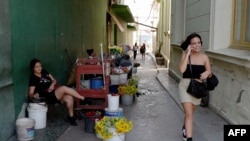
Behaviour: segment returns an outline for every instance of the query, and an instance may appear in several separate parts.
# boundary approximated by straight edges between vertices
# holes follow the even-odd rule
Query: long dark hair
[[[183,42],[182,42],[181,46],[182,50],[186,50],[188,46],[191,42],[192,39],[196,37],[198,37],[200,39],[201,43],[202,46],[202,39],[200,35],[198,33],[194,32],[195,33],[191,33],[191,34],[187,36],[186,40]]]
[[[36,63],[39,62],[41,63],[42,62],[38,59],[35,58],[31,60],[30,63],[30,69],[33,74],[33,70],[34,68]]]

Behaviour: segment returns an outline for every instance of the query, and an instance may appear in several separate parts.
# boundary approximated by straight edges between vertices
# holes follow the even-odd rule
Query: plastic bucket
[[[111,85],[119,85],[120,83],[120,76],[118,75],[110,75],[110,79]]]
[[[132,73],[135,74],[137,73],[137,67],[133,67],[132,69]]]
[[[119,95],[113,96],[110,94],[108,94],[108,109],[111,111],[117,111],[119,108]]]
[[[115,128],[109,128],[108,130],[113,133],[113,137],[106,139],[103,140],[105,141],[125,141],[125,134],[119,134],[117,133]]]
[[[40,109],[45,107],[46,105],[46,103],[44,102],[40,102],[42,103],[29,103],[29,107],[31,107],[33,109]]]
[[[120,84],[124,84],[127,83],[128,74],[127,73],[124,73],[120,74],[120,79],[119,77],[120,83]]]
[[[93,89],[101,89],[103,86],[103,79],[101,78],[92,78],[90,81],[90,88]]]
[[[19,118],[21,119],[17,119],[16,123],[16,127],[17,139],[20,141],[26,141],[33,140],[34,138],[35,132],[34,128],[35,122],[35,120],[30,118]]]
[[[90,80],[81,80],[80,85],[81,83],[81,88],[84,88],[89,89],[90,87]]]
[[[95,131],[94,127],[95,125],[96,120],[100,117],[97,116],[84,116],[84,121],[85,127],[84,125],[85,132],[90,133],[94,133]]]
[[[104,109],[104,114],[105,116],[114,117],[122,117],[123,115],[123,110],[124,109],[120,108],[116,111],[112,111],[107,108]]]
[[[121,97],[121,101],[122,105],[132,105],[133,103],[133,95],[123,94]]]
[[[104,139],[104,141],[125,141],[125,134],[117,134],[112,137],[113,138]]]
[[[34,107],[28,107],[28,114],[29,118],[31,118],[35,120],[35,129],[42,129],[46,127],[47,117],[47,112],[48,108],[45,106],[41,106],[40,108]]]

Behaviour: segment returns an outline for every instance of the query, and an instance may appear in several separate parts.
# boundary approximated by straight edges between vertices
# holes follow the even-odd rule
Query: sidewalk
[[[168,74],[168,70],[165,68],[158,68],[154,60],[154,58],[151,54],[147,55],[146,60],[142,61],[139,53],[137,59],[141,65],[138,69],[137,75],[141,78],[139,86],[139,91],[143,94],[137,98],[132,106],[125,106],[121,105],[120,107],[123,108],[124,116],[130,119],[134,122],[134,126],[133,130],[126,135],[126,141],[172,141],[182,141],[181,129],[183,122],[183,118],[184,114],[178,95],[178,85]],[[223,126],[228,123],[209,109],[198,106],[197,110],[195,114],[194,129],[194,134],[193,139],[196,141],[223,141]],[[103,141],[97,138],[94,133],[88,133],[84,132],[84,122],[85,121],[81,120],[76,127],[71,126],[59,137],[57,141],[68,141],[72,140],[85,141]]]
[[[206,108],[198,106],[195,113],[194,128],[194,136],[195,140],[200,141],[201,141],[200,137],[204,136],[204,138],[208,141],[223,141],[224,135],[223,131],[224,125],[228,124],[227,122],[208,108]],[[178,95],[178,85],[174,80],[169,77],[166,70],[159,70],[159,74],[157,75],[157,79],[159,80],[162,85],[171,96],[174,101],[175,101],[179,108],[183,111]],[[198,135],[196,134],[197,132],[198,134]]]
[[[194,135],[195,140],[200,141],[202,140],[198,138],[195,138],[196,136],[196,132],[200,132],[201,136],[204,136],[207,141],[223,141],[224,139],[224,134],[223,129],[224,131],[224,125],[229,124],[226,120],[222,118],[207,107],[206,108],[199,106],[198,105],[195,113],[194,128]],[[162,85],[181,110],[183,111],[183,109],[179,98],[178,91],[178,83],[168,75],[168,71],[165,69],[158,68],[159,74],[158,72],[157,79]]]

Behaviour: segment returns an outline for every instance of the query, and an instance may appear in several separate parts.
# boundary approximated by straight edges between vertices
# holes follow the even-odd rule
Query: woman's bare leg
[[[65,103],[68,111],[69,116],[72,117],[74,116],[74,108],[73,110],[74,106],[74,101],[73,97],[69,95],[65,95],[62,99],[63,103]]]
[[[65,95],[64,97],[63,95],[62,102],[65,103],[68,111],[67,121],[69,121],[72,126],[76,126],[77,125],[76,120],[74,117],[74,108],[73,110],[74,106],[74,98],[70,95]]]
[[[55,95],[59,101],[60,100],[66,95],[69,95],[74,97],[75,98],[82,100],[84,100],[84,97],[79,94],[78,92],[73,89],[66,86],[62,86],[58,88],[55,90]]]
[[[192,137],[193,128],[193,124],[194,112],[196,108],[196,106],[191,103],[187,102],[183,103],[182,104],[182,105],[184,109],[185,116],[184,118],[184,122],[186,133],[187,138]]]

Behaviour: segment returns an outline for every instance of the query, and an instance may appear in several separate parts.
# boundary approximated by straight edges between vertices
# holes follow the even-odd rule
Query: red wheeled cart
[[[96,104],[96,103],[92,105],[93,104],[87,105],[89,104],[81,104],[81,100],[77,99],[76,102],[76,107],[74,108],[81,109],[102,109],[106,108],[108,104],[108,100],[107,96],[109,92],[110,79],[109,75],[107,75],[105,74],[106,70],[107,69],[102,67],[107,65],[104,64],[108,63],[110,64],[112,63],[112,59],[103,59],[104,65],[102,65],[102,60],[98,59],[77,59],[76,76],[76,90],[78,93],[86,98],[96,99],[99,100],[99,99],[103,102]],[[103,87],[98,89],[94,89],[83,87],[82,87],[81,83],[85,77],[83,76],[88,74],[93,74],[97,75],[102,76],[103,86]]]

